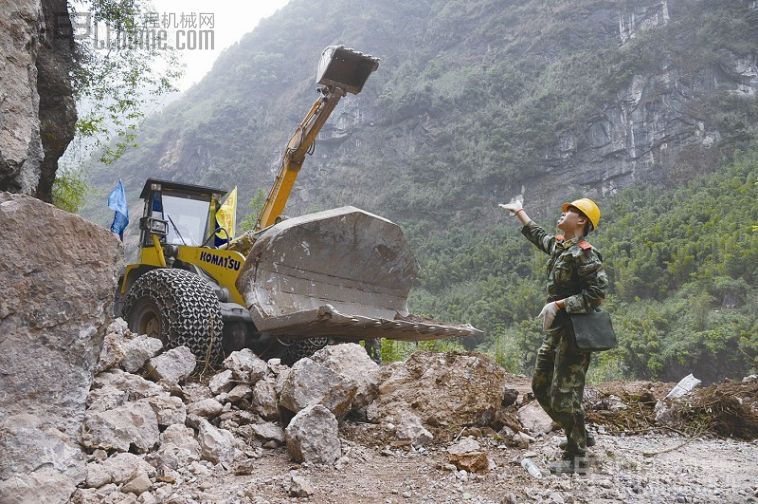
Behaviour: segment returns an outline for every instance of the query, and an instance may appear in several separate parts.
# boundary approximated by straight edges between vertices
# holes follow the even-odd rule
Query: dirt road
[[[263,450],[257,468],[249,475],[233,476],[221,471],[215,476],[211,469],[193,467],[183,471],[188,477],[184,483],[166,487],[166,496],[174,496],[172,502],[230,503],[235,502],[277,503],[286,502],[361,503],[499,503],[503,502],[584,503],[622,502],[633,503],[735,503],[758,502],[758,443],[716,439],[694,439],[675,450],[653,456],[644,456],[642,452],[659,452],[678,446],[688,440],[679,435],[652,434],[624,437],[599,434],[597,446],[592,449],[590,472],[582,476],[545,476],[538,480],[528,475],[518,463],[527,452],[532,452],[538,465],[544,470],[549,459],[558,455],[559,436],[551,434],[538,440],[525,450],[504,447],[493,440],[479,439],[497,467],[482,475],[464,473],[449,466],[444,445],[422,452],[363,446],[346,441],[345,456],[336,468],[309,467],[290,463],[284,449]],[[313,494],[306,499],[288,496],[292,472],[308,480]],[[209,473],[192,475],[193,468],[200,473]]]

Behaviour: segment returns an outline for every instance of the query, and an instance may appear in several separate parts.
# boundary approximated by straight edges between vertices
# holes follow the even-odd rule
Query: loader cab
[[[140,196],[144,201],[143,217],[140,221],[140,247],[152,247],[151,234],[158,234],[163,245],[182,245],[198,247],[204,244],[213,247],[212,235],[215,227],[215,215],[219,200],[225,195],[226,191],[214,188],[155,179],[147,179]]]

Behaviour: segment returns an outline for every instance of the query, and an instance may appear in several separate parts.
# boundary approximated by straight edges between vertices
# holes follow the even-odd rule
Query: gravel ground
[[[674,435],[651,433],[625,437],[597,434],[598,443],[590,453],[590,470],[584,475],[532,478],[518,463],[529,451],[545,474],[547,463],[560,453],[556,445],[561,440],[555,433],[539,439],[526,450],[504,447],[493,440],[479,439],[496,467],[485,474],[471,474],[455,470],[448,462],[444,445],[420,451],[364,446],[344,440],[342,458],[335,467],[312,467],[290,463],[284,448],[262,451],[250,474],[237,476],[221,467],[197,463],[181,471],[184,482],[159,488],[155,495],[167,502],[233,503],[238,502],[270,503],[295,502],[341,503],[508,503],[512,502],[563,503],[593,503],[616,502],[641,503],[737,503],[758,502],[758,441],[746,442],[718,439],[689,439]],[[310,488],[311,496],[298,498],[288,496],[293,474],[302,478]],[[675,447],[679,448],[652,456],[645,456],[642,452],[662,452]]]

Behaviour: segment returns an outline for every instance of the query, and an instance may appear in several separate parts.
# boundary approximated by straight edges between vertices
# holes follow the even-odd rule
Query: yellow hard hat
[[[598,226],[601,215],[599,207],[595,202],[588,198],[582,198],[569,202],[563,203],[561,211],[566,212],[569,207],[574,207],[580,210],[590,221],[595,230]]]

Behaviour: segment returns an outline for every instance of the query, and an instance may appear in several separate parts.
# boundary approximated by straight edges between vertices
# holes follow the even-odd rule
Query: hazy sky
[[[214,24],[214,50],[186,49],[180,50],[179,55],[186,65],[185,77],[176,85],[182,92],[198,81],[209,71],[221,51],[240,39],[246,33],[252,31],[261,19],[269,16],[288,2],[288,0],[152,0],[154,8],[159,16],[174,14],[174,19],[179,22],[182,13],[189,14],[212,13]]]

